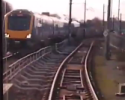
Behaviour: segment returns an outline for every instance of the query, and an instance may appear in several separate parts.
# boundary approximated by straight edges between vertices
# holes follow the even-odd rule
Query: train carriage
[[[62,33],[62,28],[65,30],[68,28],[63,28],[64,24],[64,22],[59,20],[58,18],[54,18],[50,16],[38,14],[24,9],[20,9],[9,12],[5,17],[5,35],[8,41],[9,49],[12,48],[16,48],[13,46],[21,46],[21,47],[25,45],[25,47],[31,47],[42,44],[47,45],[48,45],[53,42],[52,40],[56,39],[61,40],[59,38],[63,39],[66,37],[61,37],[66,35],[60,35],[65,33],[65,31],[63,31],[64,33]],[[69,24],[67,23],[65,22],[65,24]]]
[[[42,14],[34,13],[30,11],[23,9],[17,9],[12,11],[7,14],[6,13],[5,20],[5,35],[8,41],[9,50],[12,52],[13,50],[17,50],[16,46],[17,47],[20,47],[17,49],[24,48],[31,48],[43,45],[46,46],[56,42],[60,42],[69,36],[68,29],[68,21],[51,16],[46,15]],[[72,30],[77,29],[76,24],[79,24],[73,22],[71,28]]]

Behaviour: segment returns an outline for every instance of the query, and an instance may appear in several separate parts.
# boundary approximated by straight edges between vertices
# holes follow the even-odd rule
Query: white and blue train
[[[18,10],[14,10],[6,14],[5,19],[5,35],[8,41],[10,47],[15,47],[13,46],[18,44],[17,43],[21,45],[26,45],[31,47],[37,44],[37,45],[41,43],[45,45],[47,45],[58,39],[58,40],[62,40],[68,37],[69,36],[68,29],[68,21],[64,20],[54,17],[43,14],[34,13],[25,9],[16,9]],[[71,27],[72,29],[72,30],[79,26],[74,24],[76,24],[77,23],[72,23]]]

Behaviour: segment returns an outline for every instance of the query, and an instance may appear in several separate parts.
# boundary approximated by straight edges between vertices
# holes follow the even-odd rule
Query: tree
[[[98,19],[100,18],[94,17],[96,18],[92,19],[92,23],[93,23],[95,29],[101,31],[103,28],[102,20]]]

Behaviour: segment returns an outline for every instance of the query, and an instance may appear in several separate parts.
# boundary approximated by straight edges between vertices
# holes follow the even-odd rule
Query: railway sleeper
[[[41,65],[45,65],[47,63],[41,59],[39,61],[37,61],[37,63],[32,64],[34,65],[38,64]]]
[[[74,82],[65,82],[64,81],[63,86],[73,85],[71,84],[76,85],[78,85],[82,87],[81,84],[81,82],[78,83]]]
[[[37,65],[37,63],[33,65],[30,66],[35,67],[39,69],[47,68],[45,69],[47,69],[51,67],[51,66],[55,66],[53,65],[51,65],[39,63]]]
[[[20,76],[24,76],[29,79],[34,79],[39,80],[43,79],[44,80],[45,79],[46,81],[48,77],[48,80],[50,77],[50,79],[54,76],[47,76],[47,77],[44,75],[31,75],[27,74],[29,75],[23,74]]]
[[[42,68],[38,68],[34,66],[33,66],[30,68],[36,71],[39,71],[37,70],[42,71],[55,71],[58,67],[47,68],[43,67]]]
[[[41,60],[39,63],[43,64],[42,65],[47,67],[48,66],[49,67],[51,65],[55,65],[59,63],[55,62],[50,62],[52,63],[48,62],[45,62]]]
[[[51,78],[53,77],[55,72],[51,73],[46,72],[46,73],[40,75],[38,74],[36,75],[35,73],[34,75],[25,71],[21,73],[23,76],[30,78],[39,78],[37,79],[41,78],[46,79],[46,77]],[[50,76],[50,74],[51,74],[51,75]]]
[[[81,86],[81,83],[71,82],[67,82],[69,81],[65,82],[64,81],[63,86],[67,86],[72,85],[70,86],[75,85],[79,86],[77,85]]]
[[[80,79],[80,76],[75,76],[67,75],[63,77],[67,79],[69,78],[78,79]]]
[[[48,55],[41,58],[50,59],[52,58],[50,57],[52,56]]]
[[[43,88],[46,88],[51,86],[51,84],[45,84],[41,83],[37,84],[39,83],[35,84],[32,84],[27,81],[20,81],[17,79],[16,78],[14,82],[15,82],[14,86],[15,84],[23,88],[31,87],[36,88],[41,88],[39,89]]]
[[[25,70],[22,74],[27,77],[31,77],[34,78],[32,77],[37,78],[43,78],[45,76],[43,75],[34,75],[29,73],[28,74]]]
[[[79,100],[83,100],[83,97],[79,95],[73,94],[69,94],[71,95],[63,95],[63,100],[74,100],[72,99]]]
[[[41,73],[39,74],[44,74],[48,72],[52,73],[56,71],[51,69],[41,70],[43,71],[38,70],[34,70],[31,68],[27,68],[26,72],[27,71],[29,71],[29,70],[35,74],[36,73],[37,74]],[[47,70],[47,71],[46,72],[46,70]]]
[[[79,76],[80,78],[80,73],[67,73],[64,75],[69,76]]]
[[[24,75],[20,75],[20,77],[24,78],[25,80],[30,81],[41,82],[41,81],[43,82],[45,81],[40,79],[42,78],[37,79],[39,78],[33,78],[25,77]],[[52,80],[51,79],[51,81],[52,81]]]
[[[45,57],[41,58],[41,60],[47,63],[50,59],[44,58]]]
[[[32,74],[38,75],[42,75],[46,73],[47,72],[36,72],[33,70],[29,68],[28,68],[24,70],[27,71],[25,72]]]
[[[60,89],[65,89],[69,91],[85,91],[85,88],[79,85],[80,86],[73,87],[75,86],[69,87],[69,85],[65,86],[61,86]]]
[[[41,66],[42,67],[38,66],[32,66],[30,67],[29,68],[30,69],[36,71],[41,71],[42,72],[49,71],[53,71],[58,68],[53,66],[49,67]],[[27,68],[27,69],[28,69],[28,68]]]
[[[28,90],[29,91],[35,90],[42,91],[49,90],[48,86],[47,88],[40,88],[36,87],[38,88],[30,86],[22,87],[16,84],[14,86],[19,89],[24,91]]]
[[[72,72],[70,73],[74,72],[77,73],[75,72],[79,73],[80,71],[80,70],[68,69],[66,69],[66,72]]]
[[[90,100],[90,96],[86,95],[86,93],[79,92],[81,93],[77,92],[75,93],[70,93],[69,95],[65,94],[67,95],[63,95],[63,100]]]
[[[54,59],[58,59],[60,57],[58,56],[62,57],[66,57],[64,55],[59,55],[55,53],[51,53],[50,56],[50,57]]]
[[[37,73],[31,72],[33,73],[29,72],[31,73],[28,72],[26,73],[30,75],[28,76],[46,76],[44,77],[51,76],[52,76],[56,73],[54,72],[48,73],[50,72],[46,73],[48,72],[41,73]]]
[[[80,70],[77,72],[70,71],[70,72],[69,71],[66,71],[65,75],[74,75],[75,76],[75,75],[80,75]],[[76,74],[74,75],[74,74]]]

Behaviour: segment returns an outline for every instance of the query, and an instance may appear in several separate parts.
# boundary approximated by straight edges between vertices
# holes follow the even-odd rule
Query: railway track
[[[4,86],[7,86],[8,84],[8,91],[6,90],[4,90],[3,95],[4,95],[4,99],[10,100],[15,99],[22,100],[22,98],[34,100],[34,99],[41,100],[41,98],[46,98],[49,92],[53,78],[58,68],[58,67],[63,60],[76,46],[72,46],[66,45],[65,41],[63,41],[63,42],[56,45],[54,50],[50,47],[47,47],[40,50],[25,57],[11,66],[10,69],[3,74],[3,78]],[[16,97],[15,95],[16,93]]]
[[[44,46],[39,46],[39,47],[32,49],[28,50],[30,49],[21,49],[21,50],[14,53],[12,53],[7,56],[3,57],[3,73],[10,68],[13,64],[14,63],[15,65],[16,61],[17,61],[22,58],[23,58],[27,55],[36,51],[40,50],[40,48],[44,48]],[[58,44],[58,43],[57,42],[57,44]]]
[[[48,100],[98,100],[98,99],[92,86],[88,72],[87,65],[88,58],[91,52],[92,48],[94,44],[94,42],[92,42],[89,48],[88,45],[82,43],[69,55],[68,55],[59,67],[55,76],[53,80],[53,82],[50,91],[49,95]]]
[[[54,100],[63,99],[65,100],[64,96],[60,97],[62,94],[69,90],[65,89],[66,91],[63,91],[63,88],[67,88],[66,85],[69,84],[74,85],[72,84],[78,83],[79,85],[76,89],[83,91],[85,90],[85,93],[81,94],[87,94],[88,98],[88,100],[98,100],[96,99],[91,99],[93,96],[88,87],[92,88],[89,86],[84,82],[88,82],[86,78],[87,77],[84,72],[83,74],[84,68],[85,67],[80,67],[79,63],[80,64],[83,64],[86,54],[89,54],[88,50],[90,50],[89,47],[91,41],[85,43],[83,48],[79,48],[84,44],[80,44],[76,49],[76,46],[67,44],[67,41],[63,41],[62,43],[59,43],[54,46],[56,47],[46,47],[34,53],[30,54],[11,65],[9,70],[6,71],[3,75],[3,90],[4,100],[14,100],[12,99],[21,100],[23,99],[28,100]],[[67,75],[72,77],[67,78],[65,78],[65,76],[67,77]],[[68,86],[70,90],[73,87]],[[70,100],[71,100],[72,100],[73,95],[72,95]],[[55,89],[57,91],[59,91],[54,93]],[[61,81],[59,78],[62,76]],[[81,84],[83,88],[80,87]],[[70,66],[70,65],[74,65],[74,66]],[[82,81],[82,80],[82,79],[86,81]],[[62,86],[61,88],[58,86]],[[68,66],[65,65],[69,64],[68,65]],[[74,56],[72,55],[75,54]],[[67,96],[66,94],[65,97]]]

